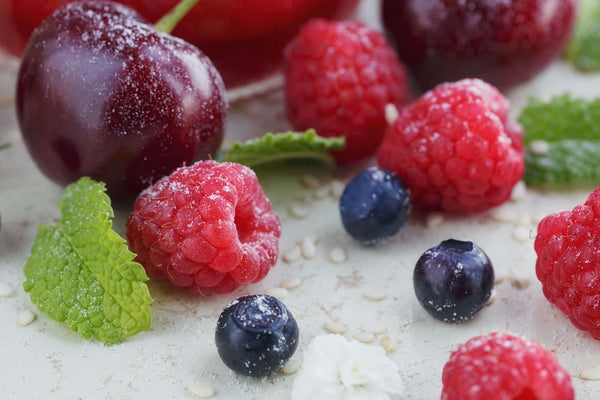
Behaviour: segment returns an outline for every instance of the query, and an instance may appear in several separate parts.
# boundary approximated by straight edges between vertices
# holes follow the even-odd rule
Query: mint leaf
[[[566,94],[552,98],[551,102],[545,103],[537,99],[531,99],[519,118],[525,132],[524,139],[525,144],[530,144],[535,140],[542,140],[549,143],[549,151],[543,154],[537,154],[528,149],[526,155],[526,169],[524,179],[530,185],[598,183],[600,182],[600,120],[600,99],[593,100],[575,99]]]
[[[234,162],[251,167],[264,163],[288,159],[299,158],[303,158],[319,160],[330,164],[334,164],[334,160],[328,151],[331,150],[340,150],[344,148],[345,144],[345,138],[341,137],[331,138],[325,138],[318,136],[314,130],[310,129],[303,133],[289,132],[276,134],[268,133],[261,137],[247,141],[243,143],[236,142],[219,160],[225,162]]]
[[[566,58],[572,62],[580,69],[586,71],[600,71],[600,1],[596,0],[580,0],[577,21],[569,44],[565,53]]]
[[[81,178],[78,182],[67,186],[59,204],[62,217],[56,226],[41,225],[30,255],[24,270],[27,279],[24,285],[25,291],[30,293],[31,300],[40,310],[59,322],[65,322],[70,329],[79,333],[86,339],[93,337],[107,344],[114,344],[151,326],[151,311],[149,305],[152,300],[145,282],[148,279],[142,266],[133,261],[135,255],[129,251],[125,242],[112,228],[113,211],[103,183],[99,183],[87,178]]]
[[[5,144],[1,144],[0,147],[0,151],[3,150],[4,150],[10,147],[11,145],[11,143],[3,143]]]

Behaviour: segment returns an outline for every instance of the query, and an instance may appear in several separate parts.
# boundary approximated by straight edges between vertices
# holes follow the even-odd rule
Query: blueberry
[[[411,207],[410,193],[402,181],[395,173],[374,167],[361,172],[346,186],[340,201],[340,211],[343,224],[347,232],[356,240],[365,244],[372,244],[379,243],[395,235],[405,223]]]
[[[221,314],[218,320],[215,337],[217,349],[220,357],[227,366],[239,374],[254,377],[263,377],[271,375],[278,371],[289,359],[294,353],[297,347],[299,335],[297,323],[283,303],[271,296],[262,294],[245,296],[231,302]]]
[[[431,316],[446,322],[461,322],[471,319],[476,313],[482,309],[489,299],[494,285],[494,273],[492,263],[484,252],[477,246],[471,242],[450,239],[442,242],[438,245],[427,250],[419,259],[416,264],[413,276],[414,289],[419,302]]]

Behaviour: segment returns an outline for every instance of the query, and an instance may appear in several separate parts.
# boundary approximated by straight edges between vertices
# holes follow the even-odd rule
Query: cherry
[[[355,7],[358,0],[247,0],[240,1],[210,0],[202,0],[190,11],[173,32],[174,35],[182,38],[200,48],[215,64],[229,87],[235,86],[256,78],[276,68],[279,64],[283,47],[296,33],[299,26],[308,19],[318,17],[327,18],[348,16]],[[75,0],[0,0],[0,46],[14,55],[20,55],[27,39],[35,28],[57,8],[65,5]],[[119,0],[117,1],[136,10],[150,22],[156,21],[176,4],[179,0]]]
[[[382,9],[384,26],[395,43],[399,55],[409,68],[422,89],[428,89],[439,83],[470,77],[480,78],[502,89],[506,89],[532,78],[562,53],[574,25],[578,0],[506,0],[500,1],[444,0],[427,1],[417,0],[384,0]]]
[[[141,190],[178,167],[214,154],[222,140],[226,110],[225,89],[219,74],[208,58],[195,47],[179,39],[156,30],[132,10],[119,4],[105,1],[88,1],[70,4],[58,10],[35,31],[25,50],[17,80],[16,108],[18,120],[27,148],[41,171],[57,183],[66,184],[84,175],[105,182],[108,193],[115,202],[130,203]]]

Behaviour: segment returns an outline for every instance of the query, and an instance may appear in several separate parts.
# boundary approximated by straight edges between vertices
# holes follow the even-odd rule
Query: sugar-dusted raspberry
[[[313,128],[323,137],[346,136],[346,149],[333,154],[339,163],[348,163],[373,154],[381,140],[385,126],[384,109],[388,102],[400,107],[409,99],[409,93],[405,70],[383,35],[357,21],[331,22],[317,19],[310,21],[303,26],[298,35],[285,49],[284,57],[285,63],[287,116],[295,129],[302,130]]]
[[[180,168],[141,193],[127,222],[127,235],[130,248],[137,256],[136,260],[142,264],[151,277],[169,281],[176,286],[188,288],[192,292],[205,293],[211,291],[222,293],[230,292],[243,283],[253,283],[263,279],[278,258],[278,241],[281,231],[280,220],[271,209],[271,203],[264,194],[253,171],[245,166],[233,163],[219,163],[212,161],[202,161],[191,166]]]
[[[538,257],[536,263],[536,274],[542,285],[545,297],[567,315],[577,328],[591,333],[594,338],[600,340],[600,243],[598,239],[600,235],[600,188],[591,193],[584,205],[578,205],[571,211],[564,211],[545,217],[539,224],[534,245]]]
[[[479,212],[500,204],[508,199],[513,187],[520,179],[524,171],[524,155],[522,139],[522,129],[519,124],[508,117],[508,102],[494,87],[478,79],[466,79],[453,83],[445,83],[424,94],[419,100],[403,109],[394,123],[389,126],[377,154],[378,163],[381,167],[396,172],[405,182],[411,191],[415,207],[426,210],[443,210],[465,213]]]
[[[568,372],[559,364],[557,359],[537,342],[505,333],[497,332],[473,338],[457,348],[451,355],[449,360],[444,367],[442,377],[443,387],[441,400],[574,400],[574,392]]]

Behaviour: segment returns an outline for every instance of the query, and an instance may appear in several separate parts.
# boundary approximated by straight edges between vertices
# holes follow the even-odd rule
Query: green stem
[[[181,0],[176,6],[159,20],[153,27],[158,31],[170,34],[177,25],[183,18],[188,12],[199,0]]]

